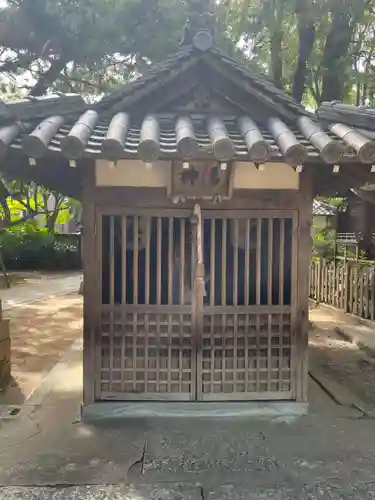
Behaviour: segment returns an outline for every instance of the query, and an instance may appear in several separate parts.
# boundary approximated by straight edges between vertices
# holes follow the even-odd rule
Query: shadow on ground
[[[321,371],[325,377],[329,378],[343,385],[349,391],[365,404],[371,408],[375,408],[375,358],[371,358],[354,344],[344,339],[335,329],[336,324],[325,320],[324,310],[320,320],[319,312],[316,312],[314,318],[314,326],[310,332],[309,339],[309,349],[310,367]]]
[[[11,348],[12,380],[7,390],[0,394],[0,404],[13,405],[22,404],[29,395],[39,386],[46,375],[60,359],[73,342],[82,335],[82,298],[76,295],[71,295],[42,301],[5,312],[11,321]]]

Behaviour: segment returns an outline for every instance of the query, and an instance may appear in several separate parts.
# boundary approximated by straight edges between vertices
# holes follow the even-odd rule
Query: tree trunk
[[[315,38],[315,27],[313,21],[306,22],[300,18],[298,21],[299,41],[299,55],[296,70],[294,75],[292,93],[296,101],[301,102],[304,94],[307,74],[307,63],[313,49]]]
[[[354,18],[348,6],[342,5],[343,2],[338,2],[336,8],[332,10],[332,21],[331,28],[326,41],[322,62],[323,73],[321,102],[325,101],[342,100],[343,96],[345,76],[345,72],[348,66],[347,58],[353,37],[354,29],[356,22],[360,16]],[[364,7],[363,5],[357,5],[361,10],[362,16]]]
[[[271,44],[271,64],[272,78],[274,82],[278,87],[282,88],[282,78],[283,74],[282,59],[282,44],[283,34],[282,30],[277,30],[272,34],[270,42]]]

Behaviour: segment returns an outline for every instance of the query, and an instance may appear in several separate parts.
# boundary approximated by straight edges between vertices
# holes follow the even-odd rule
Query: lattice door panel
[[[192,335],[191,314],[132,313],[117,311],[104,311],[102,315],[102,324],[101,349],[100,392],[103,399],[127,400],[142,399],[167,399],[190,400],[195,394],[195,348]]]
[[[292,351],[291,314],[238,314],[204,314],[203,329],[201,340],[202,348],[200,362],[201,370],[199,384],[200,399],[207,400],[287,399],[291,397],[291,361]]]
[[[199,341],[198,360],[198,378],[197,389],[198,399],[211,401],[218,400],[292,399],[294,391],[292,316],[293,253],[295,249],[296,214],[291,211],[244,211],[240,212],[220,211],[203,213],[204,251],[206,294],[202,309],[202,330]]]
[[[156,218],[154,212],[142,210],[137,213],[126,211],[120,215],[103,214],[99,219],[100,248],[102,264],[102,295],[99,361],[96,396],[99,400],[189,400],[196,397],[196,334],[192,327],[192,258],[189,217],[190,211],[162,211]]]

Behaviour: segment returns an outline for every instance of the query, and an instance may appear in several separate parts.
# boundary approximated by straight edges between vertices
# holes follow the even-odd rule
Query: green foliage
[[[42,229],[38,227],[34,221],[30,221],[20,226],[16,226],[11,229],[0,232],[0,251],[7,269],[20,270],[59,270],[76,269],[80,268],[80,253],[76,240],[63,239],[56,235],[49,233],[47,229]]]
[[[181,37],[183,24],[186,17],[186,5],[178,0],[61,0],[12,0],[7,7],[0,10],[0,45],[6,50],[3,58],[2,70],[11,75],[17,75],[28,70],[37,81],[29,87],[34,95],[44,94],[51,87],[64,91],[92,94],[99,94],[116,84],[125,81],[135,73],[141,71],[149,61],[157,61],[164,58],[169,52],[174,51]]]
[[[24,223],[38,216],[40,223],[47,228],[52,234],[55,230],[55,224],[67,224],[76,210],[74,202],[56,192],[51,192],[33,183],[26,183],[22,181],[11,181],[0,178],[0,227],[10,227]]]
[[[335,245],[334,234],[332,230],[328,228],[324,228],[315,232],[313,239],[313,245],[312,252],[314,257],[322,257],[326,259],[333,259],[335,252]]]
[[[228,34],[236,44],[240,42],[248,54],[250,59],[307,105],[314,109],[322,100],[343,100],[358,104],[368,97],[372,100],[373,92],[375,53],[375,0],[221,0],[222,15],[228,28]]]

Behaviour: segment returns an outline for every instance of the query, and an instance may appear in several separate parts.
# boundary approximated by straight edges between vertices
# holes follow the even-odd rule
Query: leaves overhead
[[[92,98],[144,71],[150,62],[160,61],[175,51],[181,38],[187,14],[187,3],[196,4],[191,0],[9,0],[7,6],[0,10],[0,72],[12,81],[18,75],[29,75],[22,83],[32,95],[40,95],[51,89],[85,94]],[[298,101],[315,106],[323,100],[342,100],[358,103],[374,97],[375,35],[375,0],[221,0],[210,3],[218,15],[220,43],[227,51],[236,52],[242,60],[257,66],[272,77],[277,85],[290,91]],[[210,1],[206,0],[204,4],[206,9]]]
[[[64,91],[103,91],[118,81],[126,80],[133,72],[140,71],[149,60],[156,61],[164,58],[169,51],[174,50],[181,36],[181,27],[186,16],[185,5],[178,0],[58,0],[13,0],[0,13],[0,44],[3,48],[0,70],[13,74],[17,74],[29,71],[36,81],[30,92],[34,95],[43,94],[53,85]]]
[[[374,34],[375,18],[375,0],[222,0],[222,14],[230,27],[228,31],[235,42],[241,41],[250,58],[271,75],[276,82],[289,90],[298,101],[303,100],[308,104],[314,105],[326,100],[345,100],[358,103],[372,97],[373,90],[364,83],[366,72],[373,71],[375,40]],[[357,90],[358,95],[353,97],[353,87]]]

